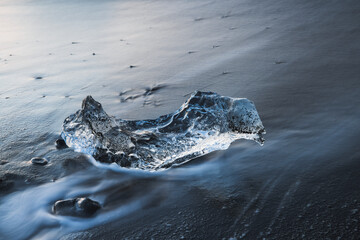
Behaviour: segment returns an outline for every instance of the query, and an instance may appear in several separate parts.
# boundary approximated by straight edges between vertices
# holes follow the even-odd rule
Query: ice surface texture
[[[253,103],[247,99],[221,96],[215,93],[196,91],[176,112],[151,120],[142,120],[128,121],[109,116],[103,109],[100,103],[88,96],[83,100],[82,109],[71,115],[65,119],[61,135],[67,145],[77,151],[92,155],[96,160],[107,163],[116,163],[123,167],[136,168],[153,171],[163,169],[186,162],[192,159],[214,151],[227,149],[234,140],[241,139],[251,139],[262,145],[264,142],[263,135],[265,131],[264,127]]]

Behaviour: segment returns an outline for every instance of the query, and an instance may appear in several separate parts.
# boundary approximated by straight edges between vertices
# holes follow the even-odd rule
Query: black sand
[[[111,211],[146,196],[139,208],[125,216],[73,233],[60,230],[57,236],[62,239],[311,239],[359,239],[360,203],[360,152],[358,136],[360,132],[360,81],[360,1],[297,1],[259,1],[179,2],[138,2],[130,4],[132,14],[140,14],[154,9],[154,14],[133,30],[123,30],[129,34],[129,46],[119,39],[127,39],[115,26],[114,35],[102,41],[111,41],[118,37],[117,42],[130,48],[115,51],[124,57],[114,57],[103,47],[88,49],[89,61],[100,61],[85,66],[79,64],[85,54],[85,49],[79,50],[79,63],[68,59],[74,56],[60,56],[39,80],[26,80],[19,72],[30,72],[31,67],[47,61],[39,57],[32,63],[25,57],[21,61],[26,65],[0,69],[0,90],[1,127],[0,138],[1,174],[0,189],[2,198],[66,175],[75,176],[77,170],[94,171],[84,158],[70,149],[56,150],[54,144],[63,119],[79,107],[82,98],[90,94],[95,95],[105,107],[123,118],[136,119],[151,118],[174,111],[193,90],[211,90],[223,95],[248,98],[254,101],[267,132],[265,145],[261,147],[254,142],[238,141],[228,150],[214,153],[159,175],[140,176],[131,172],[109,173],[94,177],[92,184],[105,180],[120,179],[110,187],[97,191],[93,197],[103,196],[103,211]],[[1,65],[16,64],[16,57],[21,54],[21,49],[8,44],[9,48],[0,50]],[[54,228],[60,229],[60,225],[38,224],[31,237],[40,236]],[[31,166],[30,159],[36,156],[46,157],[50,162],[44,166]],[[139,94],[160,82],[166,86],[147,97]],[[71,48],[86,44],[80,39],[65,39]],[[122,24],[140,21],[125,14]],[[99,13],[120,14],[99,7],[97,18]],[[80,23],[87,20],[82,14],[76,21]],[[12,56],[8,56],[10,50],[19,50]],[[4,232],[0,231],[0,237],[7,238]],[[72,67],[67,65],[67,61],[73,61]],[[63,48],[56,46],[60,55]],[[121,103],[121,96],[128,101]],[[118,20],[114,26],[122,25]]]

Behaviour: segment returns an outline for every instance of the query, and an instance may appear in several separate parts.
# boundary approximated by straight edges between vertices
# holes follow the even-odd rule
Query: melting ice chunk
[[[265,130],[255,107],[253,103],[247,99],[221,96],[215,93],[196,91],[176,112],[151,120],[127,121],[110,116],[104,111],[100,103],[88,96],[83,100],[82,109],[71,115],[65,119],[61,135],[67,145],[77,151],[92,155],[98,161],[109,163],[115,162],[124,167],[137,168],[151,171],[164,169],[172,166],[184,163],[192,159],[214,151],[227,149],[234,140],[241,139],[251,139],[262,145],[264,141],[263,136]]]

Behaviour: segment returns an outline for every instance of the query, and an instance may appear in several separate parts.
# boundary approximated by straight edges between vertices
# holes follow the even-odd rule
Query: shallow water
[[[8,162],[0,166],[0,210],[0,239],[107,239],[111,238],[170,239],[243,238],[294,239],[335,238],[356,239],[359,231],[360,197],[358,168],[360,156],[358,145],[359,125],[359,48],[360,36],[358,11],[360,7],[358,1],[266,1],[176,1],[171,4],[165,1],[60,1],[1,1],[0,13],[0,160]],[[228,150],[216,152],[178,167],[157,173],[123,169],[115,165],[103,165],[69,149],[57,150],[54,144],[60,133],[63,120],[79,108],[83,98],[90,94],[102,103],[106,111],[124,119],[151,119],[174,111],[196,90],[213,91],[225,96],[249,98],[254,102],[267,131],[266,144],[262,147],[253,142],[242,140],[234,142]],[[58,199],[87,196],[100,202],[103,207],[92,219],[82,219],[52,215],[51,206]],[[47,157],[50,162],[44,166],[34,166],[28,161],[35,156]],[[141,95],[144,91],[160,84],[164,87],[150,95]]]

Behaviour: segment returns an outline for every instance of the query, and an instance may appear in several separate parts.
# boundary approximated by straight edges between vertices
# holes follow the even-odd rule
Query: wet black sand
[[[199,29],[199,35],[190,36],[196,44],[184,50],[184,55],[193,59],[172,59],[167,66],[159,61],[152,67],[143,64],[129,63],[125,71],[139,71],[135,73],[125,72],[123,77],[130,79],[147,76],[151,79],[160,79],[165,86],[148,99],[144,95],[119,105],[119,94],[110,96],[107,92],[111,87],[120,93],[130,88],[142,90],[155,84],[151,81],[142,80],[129,86],[116,84],[114,78],[105,83],[111,86],[100,91],[95,79],[88,88],[75,94],[74,101],[65,106],[51,94],[46,104],[38,105],[38,100],[28,97],[25,105],[21,98],[21,90],[2,91],[1,107],[15,122],[2,117],[1,146],[1,159],[9,163],[0,166],[0,172],[7,180],[1,182],[1,195],[3,196],[71,174],[76,170],[88,169],[90,165],[79,155],[69,149],[57,150],[53,144],[57,137],[56,132],[60,128],[62,119],[79,107],[82,96],[89,94],[99,94],[99,101],[113,110],[123,106],[118,113],[128,118],[151,118],[175,110],[192,90],[211,90],[223,95],[248,98],[254,101],[267,131],[266,142],[262,148],[254,142],[238,141],[228,150],[214,153],[158,176],[139,177],[130,173],[121,173],[130,179],[125,186],[115,184],[111,190],[105,189],[106,203],[109,209],[125,204],[146,195],[152,194],[141,208],[126,216],[83,231],[64,235],[62,239],[261,239],[358,239],[360,235],[360,176],[358,172],[360,161],[359,140],[360,48],[360,3],[356,1],[228,1],[191,4],[189,9],[181,8],[173,21],[190,12],[193,18],[186,28],[196,28],[194,24],[203,24]],[[48,156],[50,160],[48,165],[36,169],[27,163],[35,154]],[[227,28],[224,42],[210,44],[217,28]],[[200,49],[201,43],[209,45],[210,52]],[[36,130],[15,131],[23,127],[28,127]],[[166,43],[168,49],[177,49],[170,43]],[[160,103],[144,105],[145,100]],[[18,109],[18,114],[12,113],[11,108]],[[10,99],[5,99],[7,92],[11,92]],[[39,111],[31,110],[41,105]],[[109,174],[104,179],[117,176]],[[129,65],[139,66],[129,69]]]
[[[160,201],[158,206],[151,206],[131,217],[89,230],[78,236],[79,239],[90,237],[97,239],[228,239],[263,239],[356,239],[360,237],[360,175],[358,171],[360,164],[359,139],[359,99],[360,27],[359,3],[353,2],[297,1],[298,5],[293,2],[279,4],[278,10],[274,15],[280,17],[288,11],[299,14],[279,25],[275,24],[268,30],[286,28],[281,35],[269,42],[250,57],[237,59],[226,64],[247,70],[253,81],[243,85],[235,83],[239,88],[239,95],[251,97],[255,102],[267,129],[267,143],[262,149],[251,143],[244,149],[240,147],[245,143],[234,144],[233,148],[225,153],[218,153],[215,160],[230,165],[219,169],[214,178],[210,177],[203,183],[198,179],[183,179],[164,189],[164,194],[169,198],[164,203]],[[277,65],[276,57],[270,71],[264,70],[253,71],[251,57],[258,58],[279,55],[283,63]],[[225,186],[219,178],[231,181],[230,186]],[[225,88],[234,86],[227,82]],[[238,170],[236,165],[246,165]],[[255,41],[263,36],[253,37]],[[203,185],[216,185],[211,187]]]

